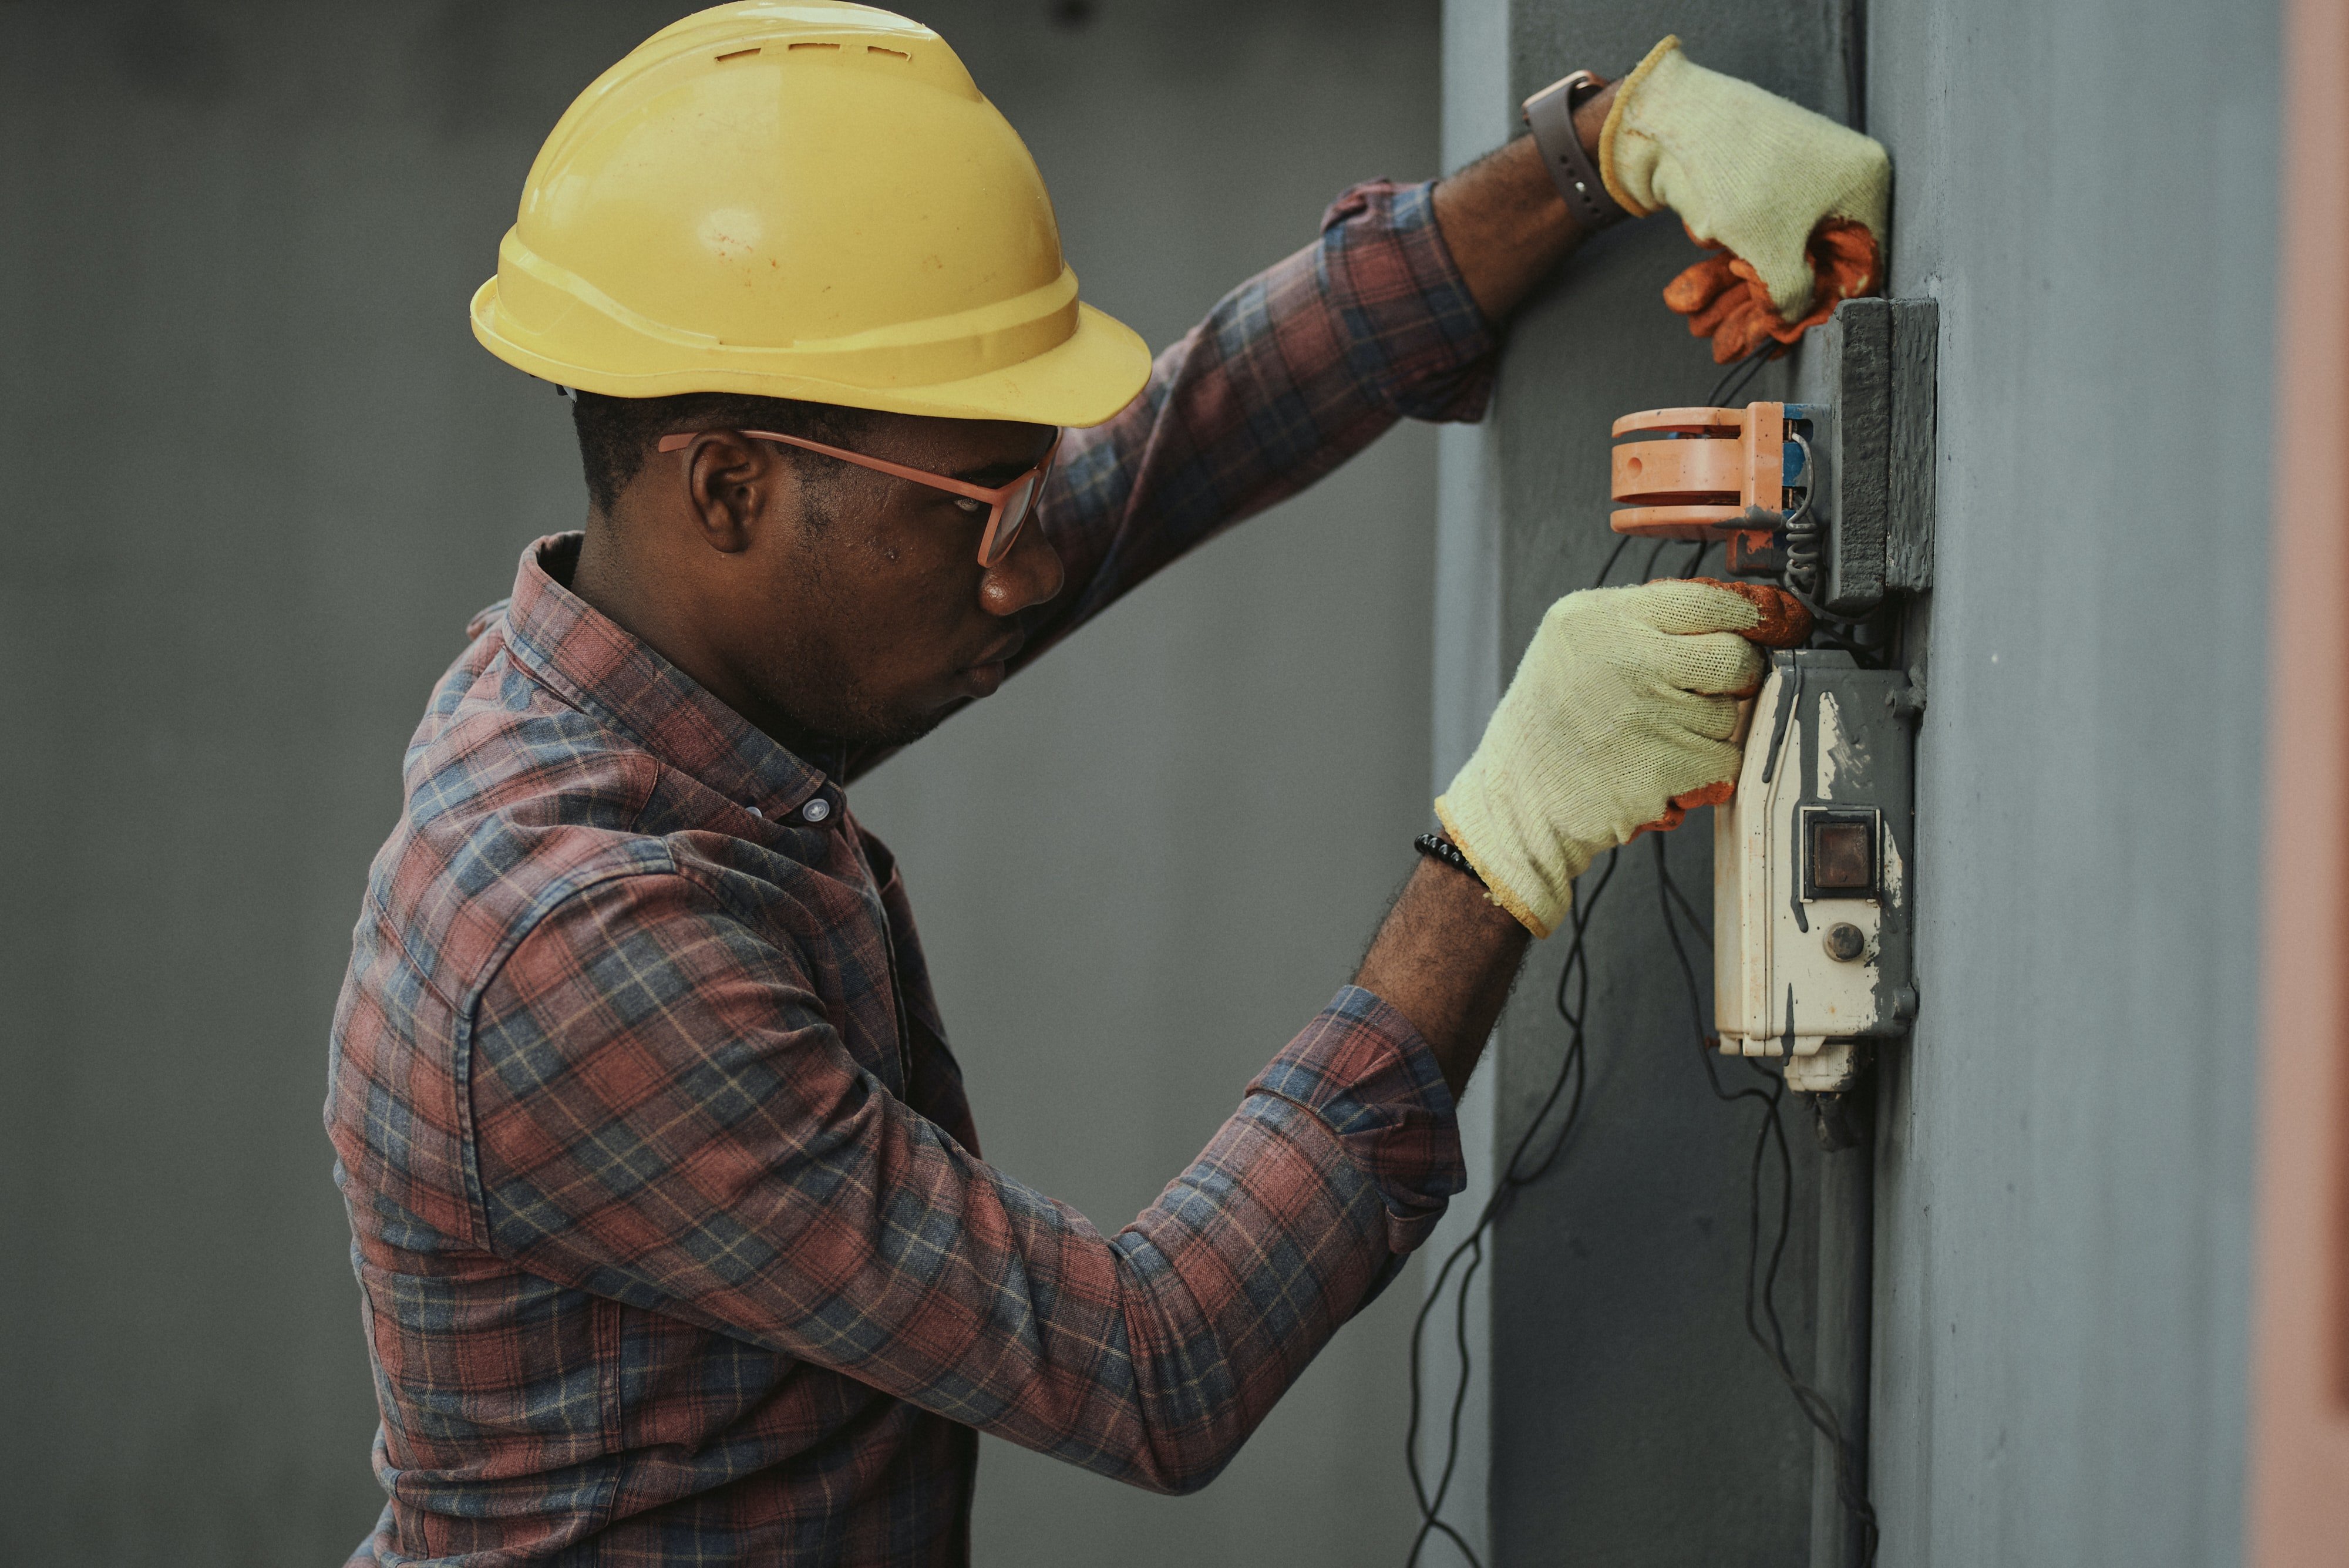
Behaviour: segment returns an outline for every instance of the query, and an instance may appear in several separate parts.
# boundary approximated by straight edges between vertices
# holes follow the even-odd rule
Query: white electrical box
[[[1783,1057],[1789,1088],[1837,1094],[1852,1085],[1865,1041],[1906,1034],[1918,1008],[1910,971],[1912,888],[1910,720],[1918,697],[1899,671],[1862,670],[1847,652],[1780,651],[1754,707],[1735,796],[1715,810],[1715,998],[1719,1048],[1723,1054]]]

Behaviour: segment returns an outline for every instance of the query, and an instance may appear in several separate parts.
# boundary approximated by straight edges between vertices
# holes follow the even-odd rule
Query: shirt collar
[[[839,808],[838,790],[823,773],[764,733],[645,643],[575,596],[566,586],[585,535],[575,532],[542,537],[523,551],[507,613],[506,640],[514,659],[562,696],[655,756],[730,799],[772,817],[796,812],[821,794],[832,814]]]

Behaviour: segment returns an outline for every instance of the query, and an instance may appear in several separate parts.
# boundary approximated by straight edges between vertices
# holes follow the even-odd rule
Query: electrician
[[[1551,611],[1442,814],[1450,834],[1405,885],[1359,974],[1271,1060],[1198,1159],[1115,1236],[984,1162],[893,857],[854,818],[844,784],[1003,680],[1178,556],[1335,467],[1400,418],[1475,419],[1484,407],[1502,320],[1591,226],[1668,206],[1724,254],[1700,290],[1698,330],[1791,334],[1845,278],[1804,247],[1823,219],[1882,230],[1885,160],[1872,141],[1689,61],[1669,38],[1619,88],[1572,79],[1534,104],[1537,133],[1435,184],[1356,186],[1330,208],[1317,243],[1243,284],[1154,362],[1136,335],[1078,299],[1041,180],[1023,146],[936,35],[885,11],[803,0],[719,6],[669,26],[586,89],[545,142],[471,320],[492,354],[571,390],[591,503],[585,531],[538,540],[440,686],[406,756],[404,814],[374,865],[335,1023],[327,1120],[351,1224],[381,1420],[373,1459],[389,1501],[355,1563],[950,1563],[964,1562],[979,1430],[1147,1489],[1188,1492],[1215,1476],[1330,1336],[1397,1272],[1464,1180],[1454,1109],[1529,940],[1557,924],[1586,861],[1735,770],[1729,696],[1758,680],[1744,599],[1689,582],[1573,596]]]

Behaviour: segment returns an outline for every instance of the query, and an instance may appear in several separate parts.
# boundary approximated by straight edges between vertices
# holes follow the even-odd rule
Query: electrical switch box
[[[1906,1035],[1919,1008],[1913,972],[1912,726],[1923,711],[1921,649],[1912,646],[1907,607],[1930,587],[1935,515],[1937,307],[1931,299],[1846,299],[1799,359],[1795,400],[1649,410],[1616,420],[1610,476],[1615,533],[1719,545],[1722,572],[1784,588],[1815,617],[1814,647],[1779,652],[1751,712],[1733,798],[1715,809],[1715,1019],[1721,1052],[1782,1060],[1788,1087],[1820,1096],[1821,1137],[1830,1148],[1848,1147],[1849,1126],[1831,1127],[1828,1106],[1857,1086],[1871,1041]]]
[[[1860,1065],[1860,1042],[1906,1034],[1918,1008],[1910,971],[1912,920],[1911,741],[1907,722],[1915,704],[1906,674],[1863,668],[1846,651],[1779,651],[1752,711],[1742,771],[1732,801],[1715,809],[1715,1023],[1723,1053],[1783,1058],[1789,1088],[1835,1094],[1848,1088]]]

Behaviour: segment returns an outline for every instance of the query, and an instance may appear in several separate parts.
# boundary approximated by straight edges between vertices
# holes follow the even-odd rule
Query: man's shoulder
[[[669,843],[638,826],[663,777],[662,764],[628,737],[553,693],[504,654],[493,626],[449,670],[407,752],[401,815],[373,862],[332,1031],[326,1125],[347,1174],[377,1210],[412,1218],[401,1246],[429,1251],[420,1236],[456,1245],[478,1232],[464,1151],[462,1041],[473,1008],[509,955],[547,916],[582,890],[627,877],[671,871]]]
[[[373,865],[365,919],[381,923],[433,990],[459,1005],[537,921],[581,889],[616,877],[674,872],[668,844],[642,822],[661,784],[664,765],[631,737],[550,690],[501,647],[494,626],[450,670],[406,754],[401,818]]]

